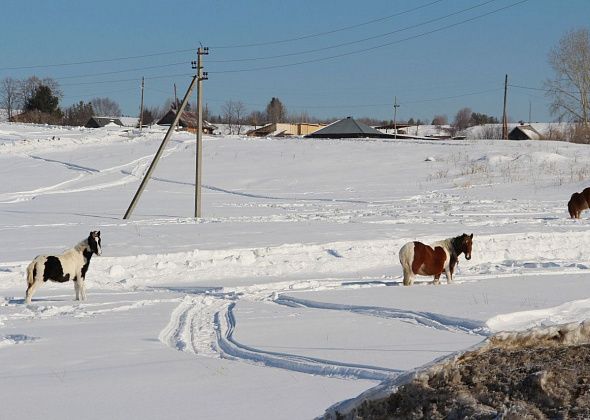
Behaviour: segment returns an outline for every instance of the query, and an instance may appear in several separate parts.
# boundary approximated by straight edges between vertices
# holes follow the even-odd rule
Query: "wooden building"
[[[85,127],[90,128],[100,128],[105,126],[109,124],[115,124],[119,126],[123,126],[123,124],[119,118],[115,117],[104,117],[92,116],[85,125]]]
[[[271,136],[275,137],[296,136],[304,136],[312,133],[326,126],[322,124],[306,123],[270,123],[256,129],[249,130],[246,134],[248,136],[260,137]]]
[[[183,112],[178,122],[178,126],[188,131],[196,133],[198,122],[198,116],[196,112],[184,111]],[[159,125],[171,125],[175,119],[177,111],[172,107],[157,123]],[[213,134],[218,127],[204,120],[203,121],[203,133],[208,134]]]
[[[540,140],[543,138],[541,134],[530,125],[526,124],[522,124],[517,126],[510,131],[508,135],[508,139],[513,140]]]
[[[387,134],[365,124],[355,120],[351,117],[347,117],[331,124],[326,127],[306,136],[310,138],[394,138],[394,134]]]

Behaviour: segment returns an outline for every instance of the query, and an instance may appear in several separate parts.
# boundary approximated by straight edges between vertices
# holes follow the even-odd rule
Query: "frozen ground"
[[[311,418],[322,414],[326,408],[433,360],[476,345],[493,332],[580,321],[588,318],[590,226],[586,215],[579,221],[568,220],[566,204],[572,192],[588,187],[590,151],[586,146],[555,142],[252,139],[232,137],[204,138],[203,219],[193,220],[195,137],[185,133],[176,133],[130,221],[121,219],[164,134],[163,130],[77,129],[0,123],[0,296],[0,412],[3,417],[58,419],[81,415],[85,418]],[[29,306],[23,304],[25,266],[37,254],[62,252],[98,228],[103,234],[103,256],[93,258],[87,277],[89,301],[73,302],[73,285],[43,285]],[[400,287],[399,247],[411,240],[432,241],[464,233],[474,233],[473,260],[461,259],[454,285],[431,286],[428,277],[414,287]]]

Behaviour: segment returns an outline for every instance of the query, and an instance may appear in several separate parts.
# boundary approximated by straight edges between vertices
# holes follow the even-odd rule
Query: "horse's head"
[[[458,236],[459,242],[459,248],[456,250],[459,255],[462,251],[465,255],[465,259],[469,260],[471,259],[472,246],[473,232],[470,236],[464,233],[459,238]]]
[[[88,238],[88,243],[90,248],[93,253],[100,256],[102,252],[101,245],[100,231],[91,231]]]

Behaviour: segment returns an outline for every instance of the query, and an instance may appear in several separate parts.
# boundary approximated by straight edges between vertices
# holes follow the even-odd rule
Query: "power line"
[[[436,4],[445,0],[435,0],[423,5],[419,6],[400,12],[384,17],[375,19],[357,24],[328,31],[281,40],[240,45],[231,45],[211,47],[212,48],[226,49],[253,46],[259,46],[282,43],[317,37],[360,27],[390,19],[394,17],[409,13]],[[190,52],[196,51],[196,48],[174,50],[140,55],[115,57],[107,59],[84,60],[73,62],[68,62],[38,65],[4,67],[0,68],[0,71],[15,70],[21,70],[47,68],[73,66],[78,65],[93,64],[129,60]]]
[[[519,1],[497,9],[457,22],[415,35],[371,47],[334,55],[290,63],[252,68],[229,70],[213,71],[209,71],[210,74],[224,74],[239,73],[290,67],[307,64],[326,61],[359,53],[364,53],[396,44],[419,38],[428,35],[480,19],[489,15],[500,12],[527,2],[530,0],[521,0]],[[104,81],[86,82],[67,84],[62,84],[62,86],[76,86],[92,84],[115,83],[134,81],[138,81],[140,78],[132,78],[130,79],[108,80]],[[159,75],[145,78],[147,80],[178,77],[193,76],[189,73],[181,73],[177,74]]]
[[[340,108],[344,109],[353,107],[358,108],[367,107],[365,108],[374,107],[390,107],[394,105],[393,101],[385,103],[362,104],[330,105],[297,105],[289,104],[289,108],[320,109],[336,109]],[[419,100],[405,101],[398,104],[400,105],[407,105],[428,102],[432,102],[452,99],[483,94],[487,93],[496,92],[502,89],[502,86],[489,89],[470,92],[462,94],[441,97],[420,99]],[[245,105],[252,106],[265,106],[265,104],[249,103],[244,103]],[[224,100],[210,98],[207,102],[223,102]]]
[[[463,13],[496,1],[498,0],[487,0],[482,3],[436,18],[428,20],[423,22],[385,33],[369,37],[362,39],[320,48],[310,50],[265,57],[261,57],[221,60],[208,60],[212,63],[237,62],[263,60],[281,58],[323,51],[349,45],[356,44],[402,32],[422,26]],[[93,77],[137,71],[142,71],[161,68],[177,66],[187,64],[186,62],[179,62],[175,63],[140,67],[129,69],[87,74],[73,75],[56,78],[56,80],[62,80],[78,78]]]
[[[142,67],[130,69],[120,70],[105,72],[89,74],[76,75],[66,76],[55,78],[55,80],[61,80],[79,78],[92,77],[130,72],[148,70],[160,68],[170,67],[182,65],[187,65],[186,61],[180,62],[167,64]]]
[[[527,90],[539,91],[547,93],[553,92],[553,90],[549,89],[533,87],[518,85],[509,84],[510,87]],[[580,92],[562,90],[560,91],[566,93],[573,95],[577,95]]]
[[[376,35],[361,39],[319,48],[296,52],[263,57],[242,58],[236,59],[214,60],[208,60],[212,63],[226,63],[251,61],[266,60],[313,53],[333,49],[364,42],[371,40],[385,37],[412,29],[427,25],[431,23],[449,18],[483,6],[490,3],[498,1],[499,0],[488,0],[479,4],[442,16],[392,31]]]
[[[515,6],[529,0],[522,1],[500,8],[484,14],[436,29],[402,39],[371,47],[361,50],[357,50],[335,55],[291,63],[245,69],[214,71],[210,73],[237,73],[288,67],[310,63],[319,62],[385,47],[417,38],[475,20],[489,15]],[[357,40],[321,48],[298,52],[265,57],[222,60],[208,60],[213,63],[249,61],[272,59],[318,52],[355,44],[401,32],[451,17],[496,1],[498,0],[488,0],[482,3],[436,18],[393,31]],[[50,64],[52,65],[4,68],[7,69],[51,67],[114,61],[185,52],[194,50],[190,49],[167,52],[100,60],[83,61],[74,63]],[[177,66],[185,64],[184,62],[174,63],[97,73],[66,76],[55,79],[62,80],[107,75]],[[355,27],[382,20],[408,12],[404,11],[397,14],[352,26]],[[190,74],[153,76],[152,79],[179,76],[185,76]],[[439,0],[410,10],[415,10],[443,0]],[[344,30],[351,27],[347,27],[325,32],[327,33]],[[123,79],[122,81],[129,81],[137,79]],[[108,83],[108,80],[94,83]]]
[[[467,23],[516,6],[529,1],[530,0],[522,0],[511,4],[468,19],[464,20],[422,33],[394,41],[389,42],[375,46],[325,57],[300,61],[292,63],[272,65],[260,67],[252,68],[230,70],[214,71],[208,71],[211,74],[238,73],[272,69],[283,68],[318,62],[326,61],[337,58],[371,51],[418,38],[438,32]]]
[[[496,88],[490,89],[473,92],[462,94],[450,96],[419,100],[403,102],[402,105],[422,103],[425,102],[430,102],[443,100],[459,98],[468,96],[472,96],[487,93],[496,92],[502,89],[500,86]]]
[[[144,55],[128,56],[105,59],[92,60],[72,62],[40,65],[20,66],[10,67],[6,67],[0,68],[0,71],[13,70],[21,70],[43,68],[63,67],[87,64],[93,64],[100,63],[111,62],[144,58],[182,53],[195,51],[196,48],[192,48],[190,49],[186,49],[171,51],[147,54]]]
[[[323,32],[295,37],[281,40],[244,44],[240,44],[216,46],[209,47],[212,49],[227,49],[251,47],[272,45],[297,41],[331,34],[347,30],[356,28],[383,21],[421,9],[443,1],[444,0],[436,0],[429,3],[387,16],[375,19],[361,23]]]

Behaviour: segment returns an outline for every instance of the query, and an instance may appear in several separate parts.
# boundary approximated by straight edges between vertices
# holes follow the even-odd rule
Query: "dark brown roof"
[[[196,128],[198,124],[198,117],[196,112],[183,111],[178,124],[182,127],[192,128]],[[176,109],[171,109],[156,123],[159,125],[168,125],[172,124],[176,115]],[[216,126],[204,120],[203,121],[203,127],[210,130],[214,130],[218,128]]]

